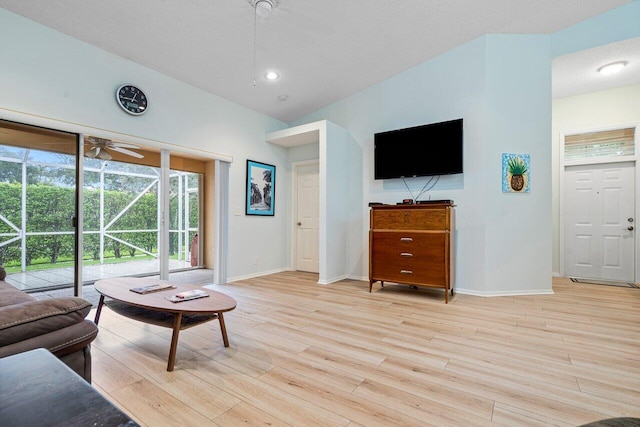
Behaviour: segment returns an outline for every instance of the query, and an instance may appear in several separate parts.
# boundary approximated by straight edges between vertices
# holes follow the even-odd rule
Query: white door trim
[[[564,219],[566,211],[565,202],[566,198],[564,193],[565,189],[565,179],[566,167],[571,166],[598,164],[604,164],[626,162],[633,162],[636,169],[635,183],[636,187],[635,208],[636,216],[640,214],[640,198],[638,195],[640,188],[640,174],[638,170],[638,150],[640,138],[640,125],[632,124],[624,125],[620,125],[593,129],[562,132],[558,134],[559,142],[559,158],[558,189],[559,212],[558,216],[559,236],[559,273],[561,277],[565,277],[565,261],[566,233],[564,223]],[[635,156],[606,157],[566,161],[564,156],[565,148],[565,136],[582,133],[603,131],[635,127]],[[640,252],[640,238],[636,234],[635,245],[635,254],[634,271],[635,276],[634,281],[638,281],[639,256]],[[635,227],[639,231],[638,226]]]
[[[311,165],[319,165],[319,159],[311,160],[292,162],[292,178],[291,176],[292,188],[291,194],[292,198],[292,220],[290,225],[291,227],[291,239],[290,244],[292,249],[290,255],[290,260],[289,271],[296,271],[297,247],[297,226],[296,222],[298,217],[297,204],[297,197],[298,187],[297,183],[298,179],[298,168]]]

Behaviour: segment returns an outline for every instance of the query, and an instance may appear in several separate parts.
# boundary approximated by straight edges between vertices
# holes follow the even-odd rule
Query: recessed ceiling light
[[[620,61],[612,63],[603,66],[598,69],[598,72],[604,75],[609,75],[617,73],[623,69],[627,64],[627,62],[625,61]]]
[[[273,71],[267,71],[269,72],[265,73],[265,78],[269,80],[274,80],[278,79],[279,75],[277,72]]]

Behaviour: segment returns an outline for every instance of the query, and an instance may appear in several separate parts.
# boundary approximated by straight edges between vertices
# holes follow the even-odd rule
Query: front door
[[[565,276],[617,281],[635,282],[635,276],[635,166],[633,162],[591,165],[569,166],[565,168]]]
[[[313,164],[296,167],[297,179],[296,183],[297,189],[297,216],[296,239],[296,270],[319,273],[319,164]]]

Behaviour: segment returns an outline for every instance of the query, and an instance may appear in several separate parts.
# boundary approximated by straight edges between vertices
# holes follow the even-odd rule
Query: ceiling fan
[[[140,147],[132,144],[116,142],[106,139],[91,136],[87,136],[85,141],[92,146],[85,152],[85,156],[89,158],[97,158],[103,160],[111,160],[112,156],[109,152],[109,150],[114,151],[137,158],[141,158],[145,157],[141,154],[129,149],[139,149]]]

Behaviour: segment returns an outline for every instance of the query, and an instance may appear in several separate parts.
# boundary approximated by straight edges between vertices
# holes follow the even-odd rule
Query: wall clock
[[[134,85],[126,84],[119,87],[116,92],[116,99],[120,107],[126,112],[133,115],[142,115],[148,110],[148,99],[143,91]]]

